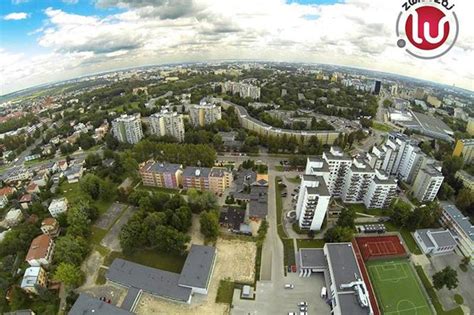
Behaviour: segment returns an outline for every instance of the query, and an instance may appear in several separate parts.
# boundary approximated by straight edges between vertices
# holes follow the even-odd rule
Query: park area
[[[424,315],[433,314],[423,289],[409,261],[405,259],[393,259],[389,260],[376,260],[365,262],[378,299],[379,305],[384,315],[406,315],[413,314]]]

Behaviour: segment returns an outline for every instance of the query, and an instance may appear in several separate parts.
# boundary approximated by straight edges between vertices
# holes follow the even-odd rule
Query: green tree
[[[473,213],[474,215],[474,194],[472,190],[468,188],[462,188],[459,192],[458,196],[456,198],[456,205],[460,210],[465,211],[472,215]]]
[[[68,224],[67,233],[71,235],[84,237],[85,238],[89,236],[90,232],[90,224],[91,222],[87,214],[82,208],[77,206],[73,206],[67,213],[67,222]]]
[[[449,266],[447,266],[442,270],[434,274],[432,278],[433,278],[433,286],[438,290],[442,289],[445,285],[448,290],[450,290],[455,289],[458,285],[458,283],[457,272]]]
[[[90,248],[88,242],[84,238],[71,235],[66,235],[57,239],[54,255],[54,260],[57,264],[62,262],[78,266],[80,265],[89,252]]]
[[[217,211],[216,210],[212,210],[210,211],[205,211],[201,213],[200,218],[200,229],[201,233],[205,236],[206,239],[213,240],[217,239],[217,238],[219,234],[219,215]]]
[[[348,227],[354,229],[355,227],[355,219],[356,215],[355,210],[348,208],[344,208],[341,212],[337,221],[337,226],[346,227]]]
[[[53,276],[54,280],[60,281],[66,285],[66,286],[74,288],[79,286],[83,281],[84,277],[83,273],[78,266],[73,265],[68,263],[60,263],[55,272]]]
[[[189,189],[187,193],[189,206],[194,213],[199,213],[205,210],[218,209],[218,204],[215,195],[210,192],[206,191],[200,192],[194,189]]]
[[[351,228],[347,227],[335,226],[336,227],[329,228],[326,232],[324,236],[324,240],[327,242],[331,243],[338,242],[348,242],[353,238],[354,230]]]
[[[80,181],[80,187],[82,191],[89,195],[92,199],[97,200],[99,199],[100,193],[101,179],[97,176],[93,174],[86,174]]]

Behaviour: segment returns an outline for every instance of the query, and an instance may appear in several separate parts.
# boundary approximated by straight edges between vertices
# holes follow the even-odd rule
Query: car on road
[[[292,284],[285,284],[284,287],[286,289],[293,289],[294,287],[294,285]]]
[[[299,307],[303,306],[307,306],[308,305],[306,301],[301,301],[303,302],[299,302],[298,305]]]
[[[307,312],[307,306],[300,306],[300,311],[303,312]]]
[[[289,312],[288,315],[298,315],[294,312]]]

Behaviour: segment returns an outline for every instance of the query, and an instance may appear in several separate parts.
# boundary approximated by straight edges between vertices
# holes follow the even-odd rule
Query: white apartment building
[[[156,113],[150,116],[150,121],[151,133],[156,135],[163,136],[167,135],[172,136],[178,140],[179,142],[183,142],[185,134],[183,115],[165,110],[163,110],[159,113]]]
[[[323,177],[314,175],[303,175],[297,202],[296,211],[296,215],[300,229],[302,229],[319,231],[323,223],[329,203],[331,195],[330,195]]]
[[[203,127],[206,125],[214,123],[222,118],[221,107],[215,104],[208,103],[202,100],[199,105],[192,105],[189,110],[191,122],[194,126],[198,126]]]
[[[323,152],[323,159],[327,162],[329,169],[329,178],[327,184],[328,189],[332,197],[337,197],[341,196],[344,185],[345,178],[352,164],[352,160],[347,154],[343,152],[341,148],[332,146],[329,152]]]
[[[143,137],[143,132],[139,113],[136,115],[123,115],[115,119],[112,123],[112,131],[114,136],[118,141],[127,143],[134,144],[138,143]]]
[[[441,167],[435,167],[434,165],[430,164],[419,171],[414,181],[412,189],[415,198],[416,198],[421,202],[426,202],[433,201],[437,194],[439,190],[444,179],[444,177],[441,172]]]
[[[470,222],[468,217],[465,217],[457,207],[453,204],[449,202],[441,202],[440,204],[443,209],[442,214],[440,218],[440,223],[444,226],[448,228],[456,241],[459,249],[464,256],[471,257],[471,265],[474,265],[474,225]]]
[[[342,191],[341,198],[345,203],[364,203],[364,198],[368,191],[371,182],[375,175],[375,171],[364,161],[359,159],[354,159],[352,164],[346,174],[344,181],[344,186]]]
[[[59,214],[64,213],[67,211],[68,207],[68,202],[66,198],[64,197],[65,198],[53,199],[52,201],[48,208],[48,209],[50,213],[53,217],[57,217]]]
[[[231,92],[233,94],[239,94],[240,98],[245,98],[260,99],[260,87],[251,84],[240,82],[236,82],[229,81],[221,83],[222,94],[223,93]]]
[[[375,176],[371,180],[369,184],[367,192],[363,198],[364,203],[367,208],[387,208],[390,204],[396,195],[397,185],[396,179],[385,172],[381,170],[375,170]]]

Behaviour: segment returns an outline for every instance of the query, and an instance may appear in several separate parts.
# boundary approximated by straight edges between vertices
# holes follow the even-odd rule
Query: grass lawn
[[[231,304],[233,299],[234,286],[234,282],[233,282],[229,280],[220,280],[215,302],[218,303],[222,303]]]
[[[142,185],[144,184],[141,184],[135,189],[139,190],[143,190],[155,192],[162,192],[172,194],[186,194],[186,190],[173,189],[169,188],[158,187],[144,186]]]
[[[389,222],[385,222],[387,223],[384,223],[387,229],[387,231],[398,231],[401,235],[404,241],[411,253],[418,255],[422,253],[415,241],[409,230],[405,228],[401,228],[397,227],[391,223]]]
[[[76,200],[83,199],[88,197],[80,188],[79,183],[73,183],[71,184],[65,181],[60,185],[60,190],[62,195],[67,198],[69,202]],[[100,215],[106,212],[115,199],[115,196],[108,201],[99,200],[92,202],[98,209]]]
[[[102,285],[106,283],[106,280],[105,275],[107,271],[108,270],[102,267],[101,267],[98,272],[98,275],[95,282],[98,285]]]
[[[421,266],[416,265],[418,266],[415,266],[416,271],[429,296],[432,303],[435,308],[437,314],[440,315],[460,315],[464,314],[464,313],[461,307],[459,306],[455,308],[448,311],[445,311],[440,303],[436,292],[434,288],[431,284],[424,271]]]
[[[106,257],[103,264],[108,266],[112,263],[115,258],[122,258],[139,264],[172,272],[180,273],[184,265],[186,255],[181,256],[179,255],[167,253],[161,253],[156,250],[148,249],[143,250],[137,250],[133,255],[128,256],[120,252],[112,252]]]
[[[297,245],[298,249],[303,248],[323,248],[325,243],[326,242],[322,239],[298,239],[297,241]]]
[[[366,265],[376,293],[379,304],[384,314],[409,314],[428,315],[432,313],[429,303],[423,291],[422,287],[408,261],[404,259],[401,260],[369,261]]]
[[[385,215],[385,210],[383,209],[367,209],[364,204],[344,204],[344,207],[348,209],[352,209],[356,212],[362,213],[375,216],[381,216]]]
[[[286,177],[285,175],[286,180],[292,183],[296,184],[300,184],[301,182],[301,180],[299,176],[293,177]]]
[[[373,122],[372,128],[376,129],[377,130],[385,132],[389,132],[393,130],[391,127],[385,124],[374,121]]]
[[[276,165],[278,166],[275,166],[275,170],[281,172],[285,171],[284,170],[284,167],[280,165]]]

